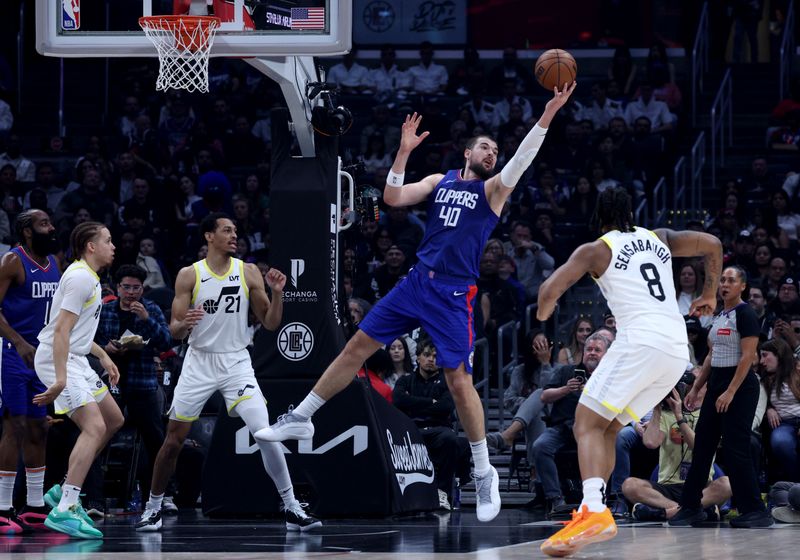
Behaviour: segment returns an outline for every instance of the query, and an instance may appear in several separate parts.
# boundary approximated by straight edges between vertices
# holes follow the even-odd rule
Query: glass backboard
[[[156,57],[156,50],[139,27],[138,20],[141,16],[178,14],[215,15],[223,20],[213,45],[211,56],[233,57],[318,56],[343,54],[350,50],[352,33],[352,0],[36,0],[37,20],[37,49],[40,54],[61,57]]]

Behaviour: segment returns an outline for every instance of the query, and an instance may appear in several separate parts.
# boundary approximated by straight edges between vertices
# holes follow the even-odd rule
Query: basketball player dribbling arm
[[[519,179],[532,162],[538,152],[551,121],[560,108],[564,106],[578,83],[565,84],[561,91],[555,88],[553,97],[547,104],[539,120],[523,140],[512,159],[508,162],[501,172],[485,181],[486,196],[495,214],[500,215],[506,200],[510,195]],[[417,136],[416,132],[423,117],[416,113],[406,118],[402,128],[401,144],[387,179],[387,187],[384,192],[384,201],[390,206],[410,206],[425,200],[445,176],[442,174],[432,174],[415,183],[403,184],[405,168],[410,154],[430,133],[426,131]],[[481,137],[474,147],[467,149],[466,157],[471,160],[481,161],[488,172],[492,171],[496,162],[497,150],[496,144]]]
[[[689,257],[700,256],[704,257],[705,281],[702,294],[692,302],[689,313],[696,316],[712,314],[716,306],[716,294],[722,266],[720,241],[715,236],[701,232],[660,229],[653,232],[668,246],[673,257]],[[587,273],[594,278],[599,278],[609,265],[612,254],[607,244],[600,239],[580,246],[575,250],[566,263],[557,269],[540,287],[538,301],[537,319],[541,321],[547,320],[552,314],[559,299],[567,290]]]

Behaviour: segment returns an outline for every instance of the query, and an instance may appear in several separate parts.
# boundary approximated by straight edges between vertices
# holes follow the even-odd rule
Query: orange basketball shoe
[[[580,511],[572,511],[572,520],[563,528],[544,542],[540,547],[543,553],[550,556],[561,557],[570,555],[587,545],[608,540],[617,535],[617,528],[613,517],[609,509],[605,508],[603,512],[598,513],[590,512],[585,504]]]

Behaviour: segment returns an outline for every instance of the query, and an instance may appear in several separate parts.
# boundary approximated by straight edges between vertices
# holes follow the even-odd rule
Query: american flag
[[[291,29],[325,30],[325,8],[291,8]]]

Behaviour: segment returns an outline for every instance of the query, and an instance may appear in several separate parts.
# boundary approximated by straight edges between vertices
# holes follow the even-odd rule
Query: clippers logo
[[[291,361],[300,361],[306,358],[310,354],[313,349],[314,343],[314,338],[310,329],[303,323],[295,322],[287,325],[278,333],[278,348],[283,357]]]
[[[80,27],[80,0],[62,0],[62,29],[67,30],[78,30]]]
[[[290,263],[290,280],[292,285],[295,289],[299,289],[299,277],[304,273],[305,267],[305,263],[304,259],[291,259]]]

